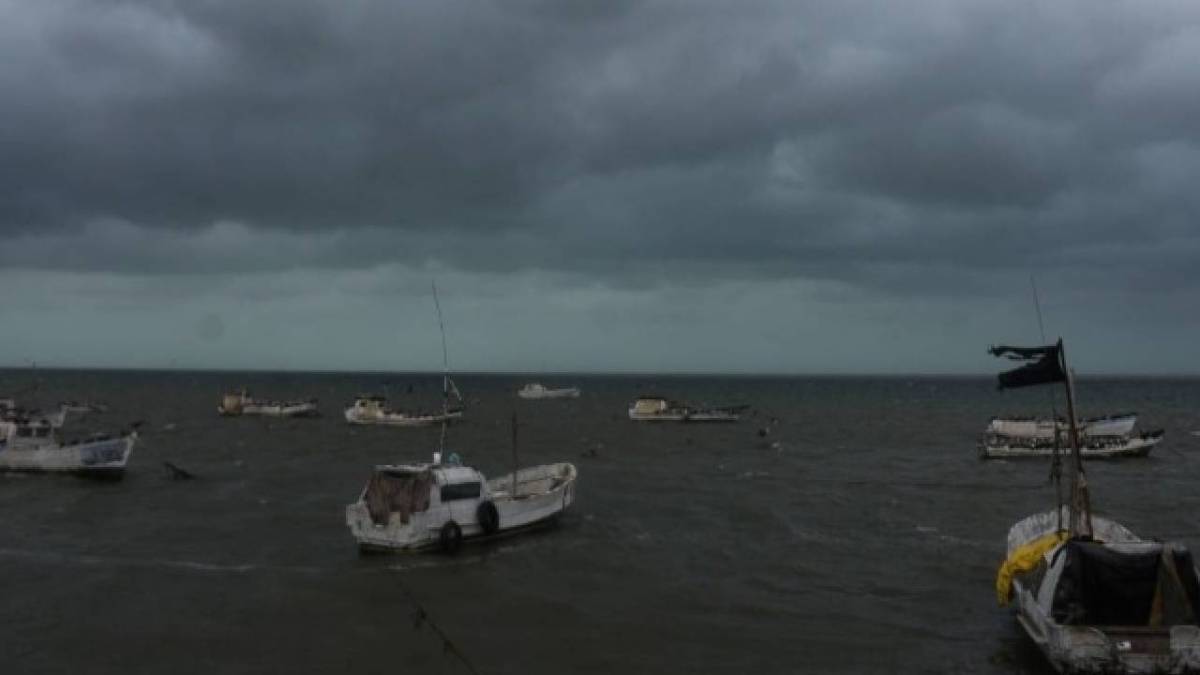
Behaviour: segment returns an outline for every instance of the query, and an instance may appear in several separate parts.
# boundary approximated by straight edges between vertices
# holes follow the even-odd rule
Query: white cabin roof
[[[394,475],[416,474],[428,471],[432,472],[439,484],[454,484],[468,482],[475,482],[484,480],[479,471],[472,467],[466,466],[442,465],[435,465],[428,463],[412,464],[376,465],[376,471]]]

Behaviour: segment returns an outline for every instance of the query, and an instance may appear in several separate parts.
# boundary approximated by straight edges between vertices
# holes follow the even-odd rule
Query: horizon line
[[[453,376],[540,376],[549,377],[572,376],[595,377],[686,377],[771,378],[836,377],[921,378],[980,378],[995,377],[995,372],[876,372],[854,371],[827,372],[805,371],[772,372],[762,371],[738,371],[564,370],[463,370],[449,372]],[[440,370],[303,369],[295,368],[256,368],[173,366],[152,367],[138,366],[59,366],[0,365],[0,371],[29,373],[37,370],[95,372],[162,372],[195,373],[341,375],[383,375],[440,376],[445,372]],[[1170,374],[1151,372],[1110,372],[1106,373],[1076,373],[1077,378],[1146,378],[1191,379],[1200,378],[1200,372],[1185,372]]]

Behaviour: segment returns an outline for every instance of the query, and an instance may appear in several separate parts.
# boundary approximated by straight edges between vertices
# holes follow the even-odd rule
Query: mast
[[[1072,453],[1072,461],[1070,515],[1070,536],[1091,536],[1093,532],[1087,481],[1084,473],[1078,434],[1073,392],[1073,378],[1067,363],[1063,342],[1060,337],[1057,344],[1060,366],[1065,376],[1064,385],[1066,390],[1069,424],[1069,436]]]
[[[513,469],[511,493],[514,499],[517,497],[519,465],[518,456],[518,430],[517,415],[514,410],[511,417],[512,437]]]
[[[1062,464],[1060,438],[1057,416],[1056,398],[1052,387],[1049,391],[1052,412],[1051,419],[1053,434],[1053,440],[1050,479],[1054,484],[1056,492],[1056,529],[1060,531],[1064,530],[1062,515],[1063,500],[1062,487]],[[1046,339],[1043,318],[1040,306],[1040,300],[1035,277],[1031,273],[1030,278],[1041,340],[1041,344],[1046,344]]]
[[[443,355],[443,393],[441,426],[439,442],[439,453],[443,453],[447,427],[449,384],[448,354],[444,324],[436,287],[436,282],[431,282],[433,297],[439,325]]]

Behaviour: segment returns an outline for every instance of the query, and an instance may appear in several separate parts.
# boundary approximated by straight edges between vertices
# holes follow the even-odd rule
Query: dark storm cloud
[[[0,263],[21,266],[153,273],[362,266],[434,260],[484,272],[547,267],[624,282],[682,275],[834,278],[894,290],[984,292],[998,269],[1130,267],[1141,270],[1121,282],[1156,289],[1197,285],[1186,259],[1198,250],[1200,147],[1200,9],[1189,3],[841,2],[837,3],[563,2],[12,2],[0,5],[0,226],[10,239]]]

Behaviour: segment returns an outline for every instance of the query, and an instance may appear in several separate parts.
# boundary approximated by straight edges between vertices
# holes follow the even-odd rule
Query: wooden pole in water
[[[1079,442],[1071,373],[1068,367],[1063,342],[1060,337],[1057,344],[1060,360],[1059,364],[1064,373],[1069,421],[1069,432],[1073,462],[1071,483],[1070,536],[1092,536],[1092,526],[1086,479],[1084,475],[1081,453]]]
[[[518,430],[517,415],[514,410],[511,417],[512,444],[513,464],[513,471],[511,492],[514,499],[517,497],[519,464],[518,457]]]

